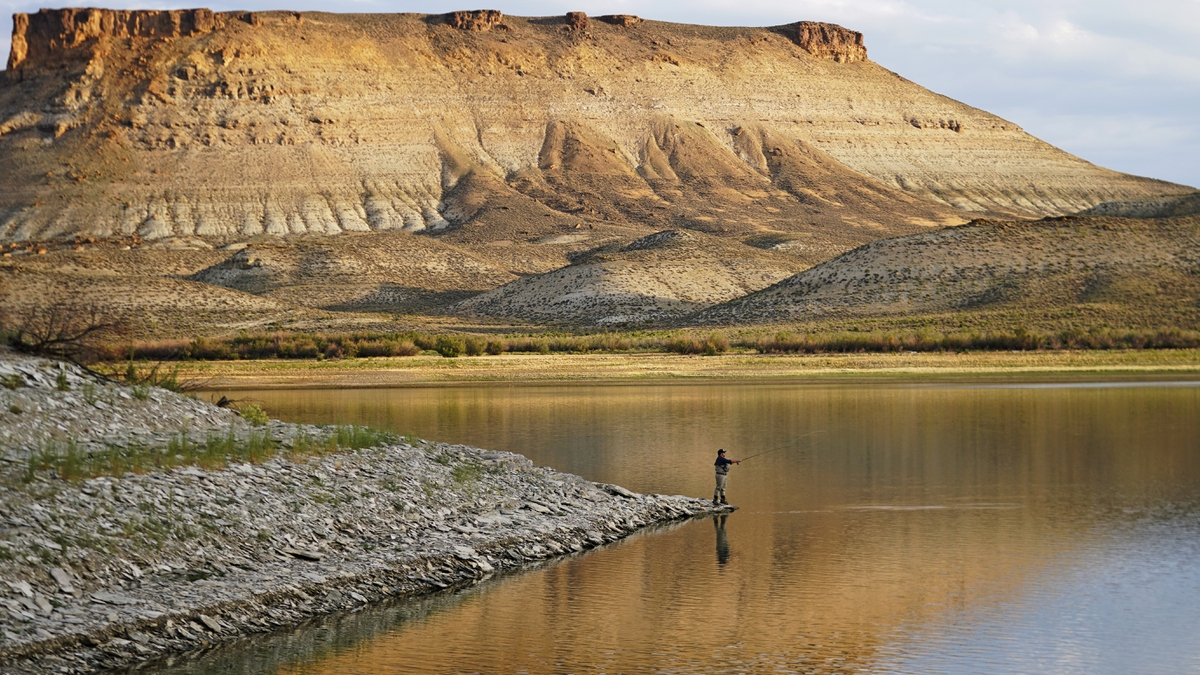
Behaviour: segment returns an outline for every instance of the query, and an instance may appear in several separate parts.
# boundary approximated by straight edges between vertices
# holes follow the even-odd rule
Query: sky
[[[1006,118],[1036,136],[1096,164],[1121,171],[1200,187],[1200,0],[790,0],[692,0],[688,2],[609,0],[427,0],[423,2],[364,0],[245,0],[206,4],[213,9],[440,13],[458,9],[493,8],[512,15],[545,16],[583,10],[589,14],[630,13],[654,20],[713,25],[769,26],[807,20],[834,22],[864,33],[870,59],[929,89]],[[0,53],[9,53],[12,13],[36,11],[41,5],[23,0],[0,0]],[[194,3],[115,0],[104,5],[112,9],[197,7]]]

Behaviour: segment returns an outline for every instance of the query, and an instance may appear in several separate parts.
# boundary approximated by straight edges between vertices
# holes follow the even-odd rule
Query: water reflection
[[[715,529],[716,537],[716,551],[718,564],[722,566],[729,562],[730,552],[728,537],[725,527],[728,516],[723,514],[721,515],[714,515],[712,518]]]
[[[446,599],[435,609],[380,624],[370,639],[345,639],[349,629],[334,629],[342,643],[255,671],[299,673],[545,673],[902,672],[987,673],[1020,672],[1159,673],[1197,671],[1200,655],[1191,631],[1200,621],[1200,393],[1195,387],[1080,388],[792,387],[773,385],[610,387],[497,387],[362,391],[242,392],[286,420],[365,423],[431,438],[522,452],[541,464],[644,491],[707,496],[712,487],[712,447],[726,447],[736,457],[784,446],[736,469],[737,513],[629,541],[565,563],[501,580],[482,591]]]

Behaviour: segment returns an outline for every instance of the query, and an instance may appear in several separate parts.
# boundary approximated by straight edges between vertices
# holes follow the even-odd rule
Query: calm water
[[[779,447],[732,470],[729,493],[741,510],[725,519],[706,519],[642,535],[571,560],[502,578],[463,593],[349,617],[238,650],[222,652],[186,669],[192,672],[363,673],[1114,673],[1200,673],[1200,386],[805,386],[713,384],[672,386],[468,387],[374,390],[236,392],[261,402],[271,414],[291,421],[361,423],[428,438],[524,453],[534,462],[640,491],[710,496],[714,450],[723,446],[736,458]]]

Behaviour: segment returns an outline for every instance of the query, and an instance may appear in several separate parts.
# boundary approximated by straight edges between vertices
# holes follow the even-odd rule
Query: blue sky
[[[871,59],[928,88],[1011,120],[1036,136],[1101,166],[1200,187],[1200,0],[1008,0],[697,0],[686,3],[668,2],[516,0],[403,2],[374,0],[286,0],[249,0],[207,4],[213,9],[282,9],[368,12],[439,12],[484,6],[520,16],[553,15],[576,9],[590,14],[631,13],[658,20],[715,25],[775,25],[800,20],[831,21],[865,33]],[[20,0],[0,0],[0,50],[8,54],[12,12],[33,12],[41,5]],[[104,5],[113,8],[178,8],[197,4],[116,1]]]

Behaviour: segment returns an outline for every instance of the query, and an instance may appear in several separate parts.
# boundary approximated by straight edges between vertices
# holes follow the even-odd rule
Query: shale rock
[[[302,437],[320,444],[331,430],[273,422],[262,429],[278,440],[280,449],[251,463],[182,467],[64,481],[52,471],[19,469],[32,451],[4,446],[9,468],[0,475],[0,657],[5,673],[85,673],[133,665],[160,656],[204,648],[245,635],[292,626],[316,615],[352,610],[388,598],[407,598],[475,583],[496,573],[613,542],[648,525],[715,512],[709,501],[678,496],[645,495],[537,466],[520,455],[458,445],[412,440],[329,454],[295,452]],[[144,402],[153,415],[119,416],[106,408],[94,411],[96,429],[118,419],[124,425],[108,441],[108,452],[122,451],[121,443],[152,443],[162,420],[197,422],[196,413],[216,424],[231,412],[158,391]],[[69,428],[63,415],[77,404],[51,404],[45,381],[56,369],[0,351],[0,368],[23,379],[14,392],[40,391],[37,401],[47,406],[38,423]],[[82,386],[82,373],[67,370],[69,387]],[[14,436],[12,419],[2,418],[0,426]]]

